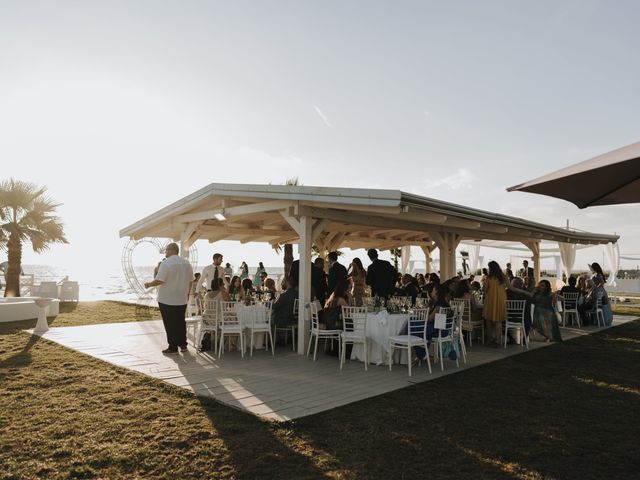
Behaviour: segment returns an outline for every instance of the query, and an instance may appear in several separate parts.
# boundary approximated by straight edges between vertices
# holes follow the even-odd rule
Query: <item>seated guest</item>
[[[444,285],[440,286],[433,286],[429,288],[432,305],[429,311],[429,315],[427,319],[427,323],[426,334],[429,345],[433,338],[439,336],[439,330],[434,327],[435,319],[436,314],[440,313],[441,308],[449,307],[449,303],[447,300],[447,289]],[[426,353],[423,347],[414,347],[414,350],[418,358],[425,358]],[[448,353],[449,358],[453,360],[457,359],[457,353],[454,347]]]
[[[585,282],[585,289],[582,293],[582,295],[579,299],[577,308],[583,325],[590,325],[594,323],[591,313],[595,307],[597,302],[597,294],[598,290],[595,285],[592,279],[587,278]]]
[[[445,282],[443,285],[446,289],[446,297],[448,302],[456,298],[456,295],[458,287],[459,277],[453,277]]]
[[[213,312],[220,311],[220,302],[225,301],[232,301],[225,287],[225,282],[223,278],[218,278],[216,279],[212,279],[211,284],[203,298],[203,306],[202,311],[204,324],[213,326],[217,324],[214,323],[215,316],[209,316],[214,313],[208,308],[214,308]],[[211,349],[211,332],[206,332],[202,339],[202,343],[200,346],[200,351],[203,351]],[[214,303],[213,307],[211,304],[212,300]]]
[[[413,282],[413,277],[409,274],[403,274],[402,277],[402,282],[400,287],[397,291],[398,294],[404,296],[411,297],[411,305],[414,306],[418,295],[418,289]]]
[[[481,321],[481,309],[477,305],[476,298],[471,292],[471,288],[470,283],[468,279],[463,279],[458,282],[455,297],[457,299],[469,300],[470,310],[470,317],[471,321]]]
[[[587,275],[581,275],[578,279],[577,283],[577,287],[583,296],[587,291],[588,290],[586,284],[587,279],[588,279]]]
[[[523,287],[530,292],[534,290],[536,285],[534,277],[525,277],[523,283]]]
[[[324,307],[322,323],[325,325],[326,329],[332,330],[335,329],[342,329],[342,320],[341,316],[342,310],[342,306],[349,306],[351,298],[347,281],[344,279],[340,279],[337,284],[333,292],[327,300]]]
[[[213,279],[210,286],[211,287],[205,295],[204,298],[205,301],[209,300],[228,301],[232,301],[230,296],[224,287],[224,282],[223,278]]]
[[[232,277],[228,292],[232,299],[232,300],[243,301],[245,296],[244,291],[242,287],[242,281],[238,275]]]
[[[425,283],[422,288],[422,292],[428,297],[427,289],[429,285],[434,285],[439,286],[440,284],[440,280],[439,276],[435,273],[430,273],[426,275],[425,279]]]
[[[276,299],[277,293],[275,281],[271,278],[267,278],[264,280],[263,295],[263,300],[267,300],[272,301]]]
[[[401,288],[403,280],[403,275],[401,272],[397,272],[395,286],[396,290],[397,289]]]
[[[560,291],[560,295],[562,295],[565,293],[580,293],[580,291],[576,286],[577,281],[576,277],[572,276],[570,276],[568,280],[568,285],[563,286]]]
[[[321,328],[329,330],[343,330],[342,309],[343,306],[349,306],[351,301],[351,296],[348,282],[344,279],[340,279],[336,285],[332,293],[327,300],[323,309],[321,319]],[[325,343],[325,352],[332,356],[338,356],[339,349],[331,341],[331,348],[328,350]],[[346,346],[345,355],[348,358],[351,354],[352,344]]]
[[[429,312],[427,330],[427,336],[430,341],[433,336],[438,336],[438,330],[434,329],[435,314],[440,313],[440,308],[447,308],[450,306],[447,300],[447,288],[443,285],[441,286],[434,286],[431,290],[430,295],[432,302],[432,307]]]
[[[298,296],[297,286],[294,279],[288,276],[285,280],[286,289],[272,305],[272,316],[273,322],[276,327],[284,327],[298,324],[293,310],[295,301]]]
[[[421,291],[426,283],[426,281],[424,275],[420,273],[419,272],[416,276],[417,286],[420,291]]]
[[[255,293],[255,288],[254,288],[252,280],[248,278],[244,278],[241,283],[245,296],[245,298],[250,295]]]
[[[261,291],[264,289],[265,283],[268,277],[268,275],[266,271],[260,271],[258,274],[259,282],[257,282],[255,286],[257,291]]]
[[[435,299],[434,301],[433,291],[438,289],[440,287],[437,285],[432,283],[427,285],[424,292],[427,300],[424,308],[429,308],[430,311],[432,311],[435,305]]]

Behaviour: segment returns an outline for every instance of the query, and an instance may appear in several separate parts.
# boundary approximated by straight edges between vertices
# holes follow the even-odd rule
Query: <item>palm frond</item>
[[[301,186],[302,184],[299,180],[299,178],[297,177],[291,177],[286,180],[285,183],[286,186]]]
[[[46,194],[47,190],[45,186],[40,187],[32,183],[20,181],[11,178],[0,182],[0,221],[5,222],[0,225],[0,247],[5,246],[11,236],[17,238],[21,243],[26,242],[31,243],[34,251],[38,253],[44,251],[53,243],[69,243],[65,237],[63,224],[55,214],[57,209],[61,204],[56,202]]]

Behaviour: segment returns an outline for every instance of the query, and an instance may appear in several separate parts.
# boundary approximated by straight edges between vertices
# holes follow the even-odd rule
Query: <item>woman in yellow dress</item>
[[[487,280],[483,285],[484,294],[483,317],[488,321],[490,326],[489,331],[491,345],[497,347],[501,344],[501,339],[503,322],[506,321],[507,315],[506,300],[507,302],[506,287],[506,279],[498,263],[492,260],[488,265],[488,275]]]

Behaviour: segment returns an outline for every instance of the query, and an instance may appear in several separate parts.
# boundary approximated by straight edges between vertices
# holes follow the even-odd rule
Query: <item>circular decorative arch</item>
[[[167,244],[171,241],[167,239],[151,238],[144,238],[137,240],[130,239],[123,249],[121,260],[122,267],[124,275],[130,287],[139,299],[146,299],[151,298],[150,290],[145,289],[143,284],[138,277],[135,271],[133,263],[133,254],[137,246],[141,244],[146,243],[153,245],[157,249],[160,254],[163,254]],[[198,256],[195,244],[189,248],[189,261],[194,269],[197,267]]]

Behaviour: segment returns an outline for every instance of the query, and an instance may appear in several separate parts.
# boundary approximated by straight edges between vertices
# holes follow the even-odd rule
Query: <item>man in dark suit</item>
[[[368,255],[372,263],[367,269],[366,282],[371,288],[372,296],[376,296],[386,298],[394,291],[397,274],[394,267],[387,261],[378,259],[378,253],[376,249],[368,249]]]
[[[328,260],[330,265],[329,270],[327,286],[327,296],[331,295],[340,281],[346,282],[347,278],[347,269],[343,265],[338,262],[338,253],[335,251],[328,253]]]
[[[528,261],[524,259],[523,263],[523,267],[520,272],[520,277],[524,279],[525,278],[533,278],[534,276],[534,270],[533,268],[528,266]]]
[[[311,278],[312,296],[319,300],[322,306],[324,306],[326,299],[327,286],[326,277],[324,271],[311,263]],[[288,276],[292,277],[294,279],[295,285],[299,285],[299,260],[295,260],[292,264],[291,269]]]
[[[534,269],[528,266],[528,261],[524,259],[523,263],[523,267],[520,271],[520,275],[519,276],[523,279],[525,288],[526,289],[531,292],[535,287],[535,282]]]
[[[296,315],[294,312],[295,299],[298,298],[298,291],[296,287],[295,281],[292,277],[288,277],[285,279],[286,285],[286,291],[281,294],[273,304],[272,309],[272,317],[275,327],[285,327],[295,325],[297,324]]]
[[[411,297],[412,306],[415,306],[417,296],[419,292],[417,286],[413,283],[414,277],[409,274],[404,274],[402,277],[402,286],[396,291],[399,295]]]
[[[511,267],[511,263],[507,263],[505,273],[509,282],[511,282],[514,277],[513,272]]]

